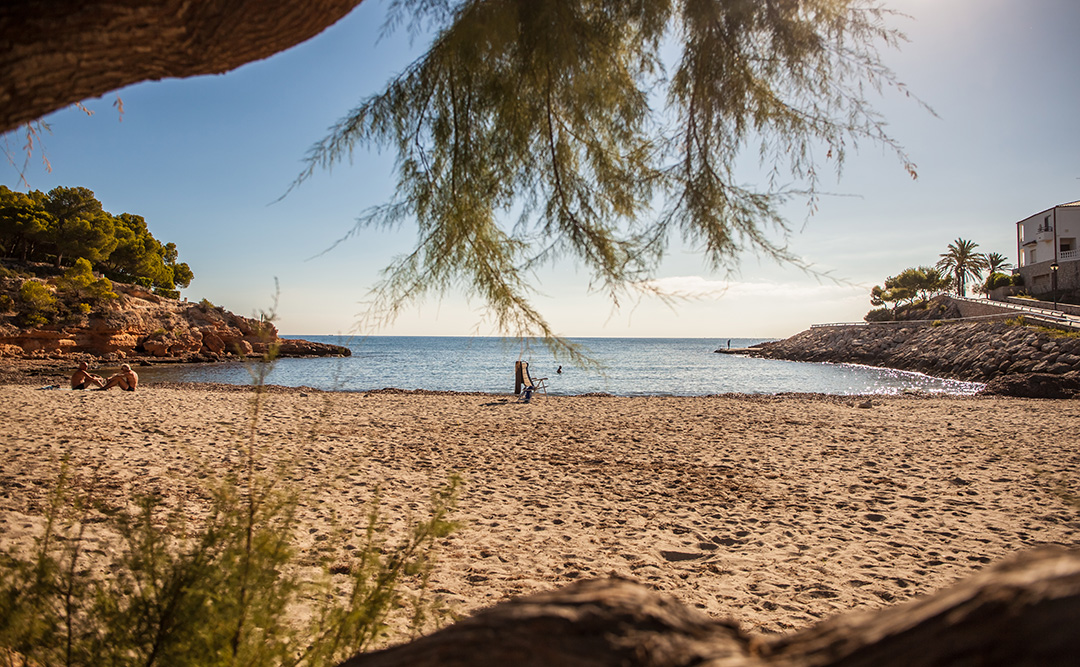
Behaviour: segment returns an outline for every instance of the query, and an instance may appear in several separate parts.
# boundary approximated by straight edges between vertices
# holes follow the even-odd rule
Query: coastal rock
[[[326,344],[319,343],[298,339],[278,339],[278,354],[282,356],[291,357],[314,356],[325,356],[319,351],[326,347]]]
[[[349,348],[307,341],[281,339],[272,323],[240,316],[205,302],[189,303],[163,298],[137,286],[113,283],[119,298],[99,306],[97,310],[70,321],[57,324],[26,328],[17,326],[12,316],[0,317],[0,356],[20,358],[60,357],[81,354],[118,359],[139,356],[175,359],[241,357],[265,354],[273,343],[280,344],[280,356],[350,356]]]
[[[1032,373],[1059,377],[1062,395],[1070,391],[1068,382],[1061,377],[1080,370],[1080,338],[1066,336],[1049,329],[1035,328],[1008,321],[941,321],[829,326],[816,327],[781,341],[760,344],[751,349],[751,354],[762,357],[797,361],[863,364],[924,373],[936,376],[985,383],[1003,376]]]
[[[1025,373],[1006,375],[995,378],[988,383],[983,393],[990,395],[1012,396],[1032,398],[1064,399],[1069,398],[1080,398],[1080,372],[1073,371],[1063,375],[1057,375],[1042,373]]]
[[[504,602],[444,629],[404,645],[354,657],[338,667],[416,667],[497,666],[536,667],[558,665],[569,667],[684,667],[690,665],[741,667],[822,667],[846,665],[904,666],[917,665],[980,665],[987,667],[1025,665],[1073,665],[1080,652],[1080,635],[1074,631],[1080,614],[1080,553],[1055,547],[1026,553],[928,597],[881,610],[841,614],[795,634],[751,638],[743,634],[735,622],[715,620],[641,584],[618,578],[582,581],[554,591]]]

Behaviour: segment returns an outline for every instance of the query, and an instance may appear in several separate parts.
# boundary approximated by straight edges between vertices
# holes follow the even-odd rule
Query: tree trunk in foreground
[[[583,581],[558,590],[503,603],[412,643],[352,658],[339,667],[565,666],[570,667],[640,666],[645,667],[696,667],[955,666],[1075,665],[1080,655],[1080,552],[1053,548],[1029,552],[978,574],[931,596],[877,611],[848,613],[829,619],[803,631],[788,636],[747,638],[733,623],[717,621],[634,582],[618,579]]]
[[[246,63],[265,58],[313,37],[351,11],[362,0],[51,0],[7,0],[0,4],[0,132],[6,132],[63,107],[140,81],[226,72]]]

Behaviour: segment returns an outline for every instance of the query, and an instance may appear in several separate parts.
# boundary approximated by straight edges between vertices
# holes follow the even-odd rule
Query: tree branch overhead
[[[61,108],[141,81],[222,73],[270,56],[313,37],[349,13],[362,0],[54,0],[50,2],[14,0],[0,4],[0,132],[6,132]]]

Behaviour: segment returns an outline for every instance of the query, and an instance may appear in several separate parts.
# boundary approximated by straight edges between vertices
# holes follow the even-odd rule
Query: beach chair
[[[518,401],[527,402],[531,399],[532,394],[541,391],[547,396],[547,378],[540,378],[534,379],[530,376],[528,368],[529,362],[517,361],[515,364],[515,394],[518,395]]]

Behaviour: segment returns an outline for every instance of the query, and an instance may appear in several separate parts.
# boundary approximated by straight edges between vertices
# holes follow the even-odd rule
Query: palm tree
[[[965,287],[967,279],[978,280],[988,265],[987,257],[981,253],[974,252],[979,245],[973,242],[959,238],[955,242],[948,245],[948,252],[940,255],[941,259],[936,266],[944,272],[951,273],[955,280],[958,296],[966,296],[966,291]]]
[[[985,254],[985,258],[987,263],[987,270],[989,274],[1002,273],[1012,268],[1012,265],[1003,254],[995,252]]]

